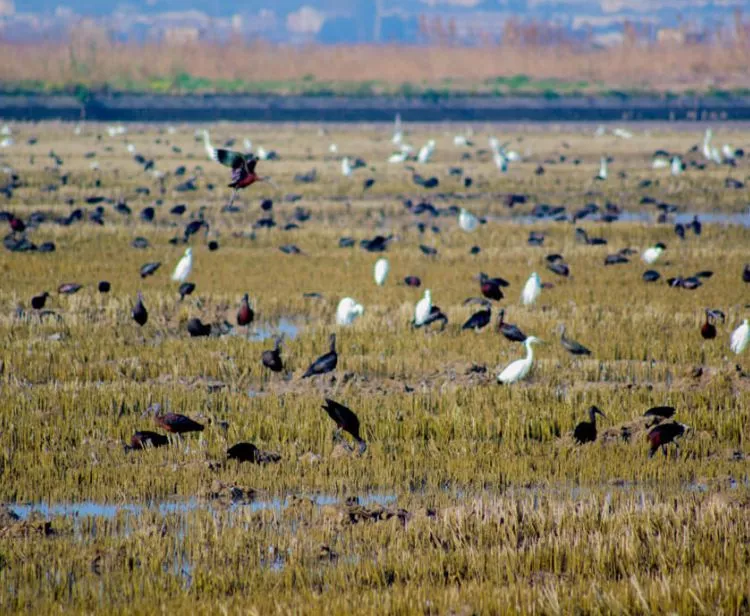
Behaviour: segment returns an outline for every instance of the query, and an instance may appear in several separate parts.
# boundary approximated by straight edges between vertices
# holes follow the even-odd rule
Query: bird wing
[[[221,148],[213,148],[211,151],[211,159],[233,169],[247,167],[247,161],[244,154],[239,152]]]

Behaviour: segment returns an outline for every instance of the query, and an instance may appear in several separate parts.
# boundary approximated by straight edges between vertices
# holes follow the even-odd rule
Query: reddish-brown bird
[[[238,152],[220,148],[210,148],[209,152],[212,159],[217,162],[232,169],[231,183],[228,186],[233,189],[229,204],[231,206],[239,190],[247,187],[258,181],[264,181],[272,183],[268,177],[260,177],[255,170],[258,160],[251,154],[245,154]]]
[[[201,424],[184,415],[170,412],[168,413],[155,415],[154,419],[157,425],[166,431],[171,433],[178,434],[193,432],[199,432],[204,430],[204,426]]]
[[[674,443],[679,450],[676,440],[685,433],[687,426],[676,422],[661,423],[649,431],[647,436],[650,444],[649,458],[651,457],[661,448],[666,457],[666,446],[670,443]]]
[[[168,437],[152,431],[138,431],[131,437],[130,444],[125,446],[125,451],[134,450],[142,450],[148,447],[158,447],[168,445]]]
[[[240,326],[249,326],[252,322],[254,318],[254,312],[250,306],[248,294],[245,293],[241,301],[237,314],[237,324]]]
[[[284,367],[280,352],[281,337],[276,338],[274,348],[271,350],[267,350],[263,351],[261,359],[264,366],[273,372],[278,372],[282,371]]]

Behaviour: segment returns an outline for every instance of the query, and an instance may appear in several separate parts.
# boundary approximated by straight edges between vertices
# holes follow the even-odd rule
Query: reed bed
[[[120,215],[105,201],[105,225],[44,223],[28,233],[35,242],[55,241],[54,254],[4,252],[0,264],[0,503],[0,599],[3,612],[148,613],[269,613],[678,613],[743,614],[750,610],[747,442],[750,435],[750,363],[728,349],[729,332],[748,316],[748,286],[741,279],[750,233],[748,226],[705,223],[702,235],[679,240],[642,196],[678,205],[684,213],[737,215],[747,211],[747,191],[725,188],[725,177],[747,178],[747,163],[689,171],[677,178],[649,167],[655,149],[688,152],[701,132],[637,131],[632,140],[592,136],[590,131],[504,127],[525,159],[503,176],[480,150],[495,127],[477,127],[469,160],[452,143],[453,127],[409,127],[407,138],[419,145],[432,135],[439,141],[434,161],[417,169],[442,183],[432,194],[415,186],[401,165],[387,165],[391,136],[378,127],[284,127],[221,125],[210,127],[214,143],[247,135],[282,158],[258,164],[280,187],[258,184],[240,194],[238,213],[225,213],[227,170],[208,160],[191,127],[130,126],[125,137],[109,138],[102,127],[46,124],[12,126],[16,143],[2,158],[23,180],[5,208],[26,219],[35,211],[63,217],[95,195],[127,200],[133,215]],[[530,380],[505,388],[495,383],[496,372],[525,351],[488,328],[479,334],[459,330],[474,308],[462,302],[478,292],[477,272],[506,277],[506,319],[544,339]],[[155,403],[203,422],[207,429],[162,448],[128,453],[122,448],[136,429],[156,429],[147,408]],[[694,292],[645,282],[637,253],[629,264],[604,267],[604,256],[627,246],[641,251],[659,240],[668,245],[658,269],[664,278],[709,269],[715,274]],[[678,450],[649,459],[644,410],[664,403],[676,407],[678,419],[691,427]],[[168,243],[202,207],[211,228],[193,237],[195,293],[181,302],[169,275],[185,247]],[[454,216],[426,220],[442,230],[420,234],[401,199],[465,206],[488,221],[470,236],[458,230]],[[528,219],[539,202],[576,208],[609,201],[647,220],[556,222]],[[358,413],[369,450],[354,456],[332,440],[334,425],[320,408],[325,396],[341,401]],[[245,291],[256,309],[255,323],[220,337],[189,338],[184,327],[189,318],[231,323]],[[339,237],[369,238],[378,233],[395,236],[386,254],[392,268],[385,287],[375,287],[371,269],[379,254],[338,246]],[[413,330],[408,323],[425,287],[450,319],[445,332]],[[259,360],[283,318],[297,329],[281,346],[287,369],[280,375],[265,374]],[[280,454],[280,463],[263,466],[226,461],[226,448],[241,440]],[[333,375],[301,380],[308,363],[325,351],[329,333],[338,333],[339,367]],[[596,443],[577,447],[570,433],[594,403],[606,413]],[[334,326],[336,303],[348,295],[365,305],[365,314],[349,328]],[[532,270],[553,284],[532,308],[520,305],[520,290]],[[704,341],[698,332],[707,306],[727,315],[715,340]],[[564,323],[570,336],[592,348],[591,358],[572,358],[559,344],[557,327]],[[125,149],[126,140],[168,174],[162,183],[142,172]],[[545,269],[544,254],[562,252],[572,274],[564,280]],[[253,228],[264,197],[274,198],[275,229]],[[365,157],[368,166],[343,179],[339,156]],[[746,148],[750,132],[724,128],[715,139]],[[150,313],[142,329],[129,316],[139,289]],[[32,296],[46,289],[53,315],[42,317],[28,305]],[[575,243],[575,225],[609,241],[605,247]],[[607,182],[592,181],[602,154],[614,157]],[[508,210],[503,201],[508,192],[527,193],[530,202]],[[285,232],[297,206],[311,210],[309,220]],[[175,185],[194,174],[200,190],[176,194]],[[163,262],[154,276],[141,280],[138,268],[147,261]],[[475,181],[469,189],[447,172],[458,165]],[[85,285],[72,297],[54,292],[63,281]],[[299,185],[293,177],[315,167],[318,181]],[[152,204],[157,212],[153,223],[141,222],[137,212]],[[531,230],[547,234],[543,248],[527,245]],[[423,278],[422,290],[399,284],[406,274]],[[426,257],[416,248],[421,242],[438,248],[437,257]],[[280,244],[299,245],[302,255],[282,255]],[[188,205],[182,219],[168,213],[176,202]],[[150,241],[146,250],[130,247],[136,235]],[[111,294],[97,293],[99,280],[112,282]],[[50,149],[65,161],[53,171]],[[371,190],[361,190],[366,176],[377,179]],[[283,199],[291,192],[303,195],[295,204]],[[185,178],[171,173],[185,164]]]

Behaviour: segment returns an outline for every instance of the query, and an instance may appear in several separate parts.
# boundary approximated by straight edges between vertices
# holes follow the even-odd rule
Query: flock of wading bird
[[[250,141],[245,140],[246,152],[231,151],[232,139],[222,148],[213,147],[207,130],[201,132],[208,158],[231,169],[231,198],[223,210],[232,212],[238,191],[261,181],[274,182],[256,172],[259,160],[275,160],[279,154],[261,149],[252,154]],[[705,160],[685,163],[681,155],[659,150],[654,155],[652,169],[670,168],[672,175],[682,174],[688,166],[701,170],[710,164],[735,166],[745,153],[724,144],[721,155],[711,144],[712,132],[707,130],[702,150]],[[505,320],[505,309],[497,311],[496,330],[510,341],[523,343],[527,355],[509,364],[496,376],[499,384],[511,385],[528,377],[534,362],[533,346],[544,342]],[[480,272],[476,278],[481,296],[468,298],[464,304],[476,303],[482,307],[462,325],[462,330],[481,330],[491,324],[493,303],[502,300],[508,281]],[[660,406],[647,409],[649,456],[673,442],[684,434],[688,426],[673,420],[675,407]],[[10,251],[54,252],[56,246],[50,241],[36,247],[26,233],[47,220],[43,213],[35,213],[26,221],[7,211],[0,213],[0,219],[8,222],[10,231],[3,244]],[[416,217],[425,214],[432,217],[454,216],[462,232],[471,233],[487,221],[456,205],[442,210],[423,199],[418,204],[406,199],[403,206]],[[361,456],[368,448],[360,432],[360,420],[352,410],[333,399],[326,399],[323,408],[336,425],[335,440],[341,440],[341,430],[350,434]],[[593,203],[569,215],[565,207],[537,206],[531,214],[540,219],[575,222],[598,214],[603,221],[614,222],[622,211],[609,202],[603,212]],[[180,413],[163,412],[159,404],[149,408],[156,424],[167,433],[177,435],[204,431],[204,425]],[[411,325],[415,328],[428,328],[438,322],[442,332],[448,324],[448,318],[434,302],[428,288],[417,303]],[[399,149],[387,161],[428,163],[437,143],[432,139],[416,153],[404,141],[404,134],[398,117],[392,141]],[[256,463],[277,462],[280,455],[259,450],[254,444],[243,442],[228,448],[227,458]],[[180,301],[194,292],[195,284],[188,281],[193,268],[193,252],[189,246],[173,271],[172,280],[179,284]],[[312,362],[301,378],[317,377],[337,370],[336,334],[330,334],[330,350]],[[589,408],[589,420],[577,424],[572,435],[577,444],[591,443],[597,439],[596,415],[606,416],[597,406]],[[147,429],[134,433],[125,451],[168,445],[170,437]],[[348,296],[339,301],[335,320],[338,326],[349,326],[364,313],[364,307]],[[234,327],[228,323],[209,325],[194,317],[186,325],[190,337],[227,334]],[[490,150],[501,173],[521,157],[491,137]],[[185,226],[183,235],[169,241],[174,244],[187,243],[203,229],[208,237],[209,224],[201,208],[199,215]],[[526,307],[534,304],[549,283],[543,284],[535,271],[524,285],[520,300]],[[679,276],[666,280],[670,286],[694,291],[714,274],[703,270],[687,277]],[[750,327],[746,318],[730,335],[729,345],[732,352],[740,355],[750,343]],[[276,338],[274,348],[263,351],[260,362],[273,373],[285,370],[280,348],[281,338]],[[717,336],[716,321],[726,321],[723,311],[708,308],[699,334],[709,341]],[[247,293],[241,298],[235,321],[239,327],[249,328],[256,318]],[[136,162],[161,182],[163,194],[166,175],[156,170],[155,161],[144,158],[130,143],[127,147]],[[568,277],[571,270],[561,254],[546,255],[546,268],[557,276]],[[691,222],[674,224],[674,234],[683,242],[689,232],[699,237],[703,226],[696,215]],[[376,236],[359,242],[364,251],[384,253],[394,236]],[[589,348],[565,336],[565,325],[559,327],[561,345],[574,356],[591,355]],[[660,241],[640,254],[645,265],[655,265],[668,247]],[[140,327],[147,323],[149,312],[139,291],[131,316]],[[390,270],[389,260],[383,257],[374,264],[374,283],[384,286]],[[627,248],[606,256],[604,266],[628,263],[636,251]],[[438,177],[423,178],[412,166],[406,166],[415,184],[428,190],[439,185]],[[10,199],[15,189],[23,185],[18,175],[9,167],[3,168],[10,179],[0,190]],[[50,294],[46,291],[33,297],[30,304],[40,317],[55,313],[44,309]],[[357,168],[367,168],[363,159],[342,157],[342,173],[349,178]],[[260,207],[269,217],[258,220],[256,227],[275,227],[272,215],[273,201],[265,198]],[[667,222],[669,217],[678,207],[646,198],[641,203],[653,203],[660,210],[659,222]],[[575,241],[589,245],[606,245],[604,238],[591,238],[582,228],[575,228]],[[77,208],[67,217],[53,221],[65,226],[84,219],[87,213]],[[297,207],[294,221],[284,228],[297,228],[311,216],[309,212]],[[152,275],[161,267],[161,262],[144,263],[139,273],[142,279]],[[195,176],[173,187],[176,192],[197,191]],[[611,158],[603,157],[595,181],[606,181]],[[88,221],[104,225],[104,208],[100,206],[88,214]],[[64,283],[58,287],[59,294],[74,294],[83,287],[78,283]],[[543,246],[544,234],[533,230],[529,235],[528,245]],[[643,281],[650,284],[662,278],[657,270],[649,269],[643,273]],[[422,235],[427,229],[439,234],[440,227],[420,221],[415,223]],[[454,137],[456,147],[474,146],[466,134]],[[509,194],[506,206],[527,202],[525,195]],[[421,280],[415,276],[406,276],[403,283],[410,287],[421,287]],[[149,206],[140,213],[141,220],[152,221],[156,212]],[[315,169],[294,179],[303,182],[316,181]],[[122,215],[132,213],[122,199],[113,208]],[[279,247],[286,254],[301,254],[301,250],[292,244]],[[419,249],[427,256],[437,255],[437,248],[420,244]],[[729,178],[725,184],[728,189],[745,188],[740,181]],[[750,263],[740,272],[743,283],[750,283]],[[355,246],[354,238],[340,238],[339,248]],[[131,243],[136,248],[148,247],[148,241],[140,236]],[[112,286],[107,280],[99,282],[98,291],[107,294]],[[177,217],[185,213],[186,207],[180,204],[169,212]],[[126,134],[126,128],[109,127],[110,136]],[[375,185],[374,177],[363,181],[363,191]],[[452,166],[448,175],[463,176],[463,170]],[[91,205],[105,201],[103,196],[86,200]],[[629,138],[633,135],[618,128],[617,137]],[[59,170],[63,159],[50,152]],[[212,252],[220,247],[215,240],[207,243]],[[472,186],[472,178],[462,177],[465,188]],[[177,177],[185,174],[184,166],[174,171]],[[469,253],[478,254],[482,248],[473,245]],[[540,164],[534,172],[542,176],[545,168]],[[330,153],[338,152],[336,144],[330,144]],[[696,144],[689,153],[701,152]],[[355,448],[343,442],[351,452]]]

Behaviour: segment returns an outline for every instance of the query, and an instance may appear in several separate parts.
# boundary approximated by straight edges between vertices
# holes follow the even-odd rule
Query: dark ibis
[[[26,229],[26,223],[21,219],[10,213],[7,219],[9,226],[11,230],[14,234],[19,233],[23,233]]]
[[[559,327],[561,338],[561,344],[568,352],[574,355],[590,355],[591,351],[587,348],[579,343],[566,337],[565,334],[565,326],[564,324]]]
[[[542,246],[544,242],[545,238],[544,233],[536,231],[531,231],[527,240],[527,243],[532,246]]]
[[[258,160],[251,154],[246,154],[221,148],[211,148],[210,154],[212,159],[232,169],[231,182],[228,186],[233,190],[229,203],[230,205],[234,202],[239,190],[247,187],[258,181],[268,181],[270,184],[270,179],[266,177],[260,177],[256,172],[256,167]]]
[[[205,324],[198,318],[191,318],[187,324],[187,331],[191,337],[208,337],[211,333],[211,327],[209,324]]]
[[[699,220],[697,215],[695,215],[691,223],[690,222],[690,227],[694,234],[696,235],[700,235],[702,230],[702,225],[700,221]]]
[[[679,450],[676,440],[685,434],[687,426],[677,422],[670,422],[668,423],[661,423],[652,428],[647,435],[650,444],[649,459],[661,448],[666,457],[666,446],[670,443],[674,443]]]
[[[58,293],[60,294],[71,295],[77,293],[83,286],[77,283],[62,283],[58,288]]]
[[[524,342],[527,337],[516,325],[504,322],[505,310],[501,309],[499,312],[496,326],[496,330],[504,336],[508,340],[516,342]]]
[[[563,277],[568,277],[570,272],[569,266],[564,262],[560,260],[557,260],[552,262],[547,263],[546,267],[551,271],[556,274]]]
[[[234,445],[227,450],[227,458],[236,460],[239,462],[248,462],[256,464],[265,464],[278,462],[281,458],[280,454],[273,452],[265,452],[258,449],[254,444],[246,442],[242,442]]]
[[[419,277],[415,276],[406,276],[404,279],[404,284],[405,284],[410,287],[419,288],[421,285],[421,281]]]
[[[193,432],[200,432],[204,430],[204,426],[192,419],[182,414],[168,412],[165,414],[156,414],[154,417],[156,424],[169,433],[177,434],[181,434]]]
[[[306,378],[324,374],[331,372],[336,369],[338,361],[338,355],[336,349],[336,334],[331,334],[329,339],[330,347],[329,351],[315,360],[307,369],[302,378]]]
[[[473,330],[477,332],[485,327],[490,323],[491,317],[491,305],[488,300],[484,300],[485,304],[485,308],[473,314],[462,326],[462,330]]]
[[[154,274],[161,266],[161,262],[149,262],[145,264],[140,268],[140,274],[141,278],[145,278],[150,276]]]
[[[128,451],[132,450],[134,451],[143,450],[149,448],[154,448],[168,445],[169,440],[167,436],[151,431],[144,430],[135,432],[131,438],[130,444],[125,446],[125,450]]]
[[[274,348],[262,352],[261,361],[264,366],[273,372],[277,373],[282,371],[284,367],[280,351],[281,337],[275,338]]]
[[[242,298],[237,314],[237,324],[240,326],[249,326],[252,322],[254,318],[254,312],[250,305],[248,294],[246,292]]]
[[[425,244],[420,244],[419,248],[422,253],[428,256],[435,256],[438,254],[438,250],[436,248],[424,245]]]
[[[478,278],[480,285],[480,289],[483,296],[489,299],[497,301],[501,300],[504,296],[501,290],[501,287],[506,287],[510,284],[505,280],[499,277],[491,278],[481,271]]]
[[[356,414],[347,407],[333,400],[326,398],[325,403],[322,408],[326,411],[329,416],[337,425],[337,432],[343,430],[349,433],[357,443],[360,455],[366,451],[367,445],[360,435],[360,423]]]
[[[685,238],[685,229],[684,225],[680,223],[676,223],[674,229],[675,233],[680,239],[684,240]]]
[[[748,283],[750,283],[750,264],[745,264],[744,269],[743,267],[742,278],[743,282]]]
[[[137,296],[137,300],[135,305],[132,310],[132,316],[133,320],[141,326],[144,326],[148,320],[148,312],[145,306],[143,301],[143,297],[140,291],[139,291]]]
[[[98,291],[101,293],[108,293],[111,289],[111,285],[108,281],[104,280],[98,283]]]
[[[605,418],[607,418],[602,411],[597,406],[591,406],[588,411],[589,417],[589,422],[581,422],[574,428],[573,437],[577,444],[583,444],[595,441],[597,437],[596,418],[597,414]]]
[[[652,423],[647,427],[652,427],[659,424],[664,420],[673,417],[675,413],[675,408],[671,406],[656,406],[649,409],[644,413],[644,417],[653,419]]]
[[[725,321],[725,316],[723,312],[719,310],[705,309],[705,321],[700,330],[701,336],[708,340],[716,338],[717,333],[715,322],[717,318],[721,319],[722,323]]]
[[[659,272],[654,270],[648,270],[643,273],[642,278],[644,282],[655,282],[659,280],[661,276]]]
[[[196,287],[195,283],[188,282],[184,282],[179,285],[178,292],[180,296],[180,301],[183,301],[185,297],[192,294]]]
[[[296,245],[292,244],[288,244],[286,245],[279,246],[279,250],[285,254],[290,255],[295,255],[303,253]]]
[[[31,305],[33,309],[37,310],[41,310],[44,308],[47,298],[51,295],[46,291],[31,298]]]

